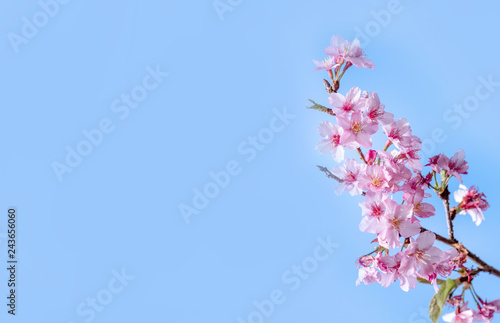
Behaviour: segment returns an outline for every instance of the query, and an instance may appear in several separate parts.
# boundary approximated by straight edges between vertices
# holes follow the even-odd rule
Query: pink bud
[[[365,159],[368,165],[373,165],[376,159],[377,155],[377,151],[373,150],[370,149],[366,155],[365,154]]]

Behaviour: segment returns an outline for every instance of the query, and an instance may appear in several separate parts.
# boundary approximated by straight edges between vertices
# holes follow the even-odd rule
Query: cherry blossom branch
[[[452,240],[444,237],[432,231],[422,227],[421,232],[427,231],[431,232],[435,234],[437,240],[448,245],[453,247],[459,251],[463,250],[467,253],[468,257],[479,265],[479,271],[487,272],[496,276],[500,278],[500,271],[493,267],[489,265],[485,262],[479,257],[464,246],[456,241],[457,240]]]
[[[441,193],[437,194],[443,201],[444,206],[445,210],[447,223],[448,231],[448,235],[449,239],[456,242],[456,240],[454,236],[453,219],[450,209],[450,205],[449,200],[450,193],[447,186],[446,187]]]
[[[337,93],[337,92],[339,88],[340,84],[338,79],[332,79],[333,85],[329,85],[331,84],[325,79],[323,79],[323,82],[326,90],[328,94]]]
[[[335,180],[340,183],[344,182],[343,181],[342,179],[336,176],[327,169],[327,167],[317,165],[318,169],[323,172],[324,172],[327,177]],[[362,192],[362,195],[365,196],[366,194],[366,192]]]
[[[363,153],[360,147],[359,147],[356,149],[363,163],[367,164],[367,162]]]
[[[427,231],[431,232],[435,234],[437,240],[450,246],[454,247],[457,251],[466,253],[470,259],[477,263],[479,266],[478,270],[492,274],[500,278],[500,271],[493,267],[489,265],[485,262],[478,256],[461,244],[453,237],[453,239],[444,237],[432,231],[422,227],[421,232]],[[342,179],[336,176],[327,169],[326,167],[317,165],[318,169],[323,172],[324,172],[327,177],[335,180],[340,183],[344,182]],[[451,219],[450,215],[449,206],[449,199],[447,199],[448,208],[447,209],[447,217]],[[362,195],[366,195],[366,192],[363,192]],[[449,196],[449,190],[448,192],[448,198]],[[445,206],[446,209],[446,203]]]
[[[344,182],[343,181],[343,180],[336,176],[327,169],[328,168],[323,166],[317,165],[318,169],[323,172],[324,172],[327,177],[335,180],[340,183]]]

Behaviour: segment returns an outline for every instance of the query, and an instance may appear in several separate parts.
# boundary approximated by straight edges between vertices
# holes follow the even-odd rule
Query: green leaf
[[[451,279],[447,279],[444,283],[442,283],[438,292],[434,296],[431,301],[429,305],[429,316],[432,321],[436,323],[441,315],[443,307],[453,288],[457,286],[455,280]]]

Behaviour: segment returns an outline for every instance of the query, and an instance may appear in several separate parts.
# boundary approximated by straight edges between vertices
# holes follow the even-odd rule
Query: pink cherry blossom
[[[341,94],[337,93],[332,93],[329,98],[329,104],[333,106],[332,111],[337,115],[349,114],[355,111],[360,110],[364,108],[366,99],[361,98],[361,91],[358,87],[354,87],[348,91],[345,97]]]
[[[372,122],[368,120],[362,120],[361,111],[355,111],[350,117],[337,115],[337,122],[344,130],[340,143],[343,145],[356,144],[356,147],[360,145],[366,148],[370,148],[372,145],[371,135],[377,132],[378,124]]]
[[[458,207],[461,208],[459,214],[464,214],[468,213],[476,224],[476,225],[480,225],[484,218],[483,211],[489,208],[489,203],[485,199],[485,193],[479,193],[475,187],[473,186],[469,189],[465,186],[461,184],[458,190],[454,192],[454,198],[457,203],[459,203]]]
[[[410,237],[410,243],[407,249],[403,253],[404,256],[401,261],[401,265],[399,270],[401,274],[408,275],[416,273],[418,267],[418,276],[431,281],[435,274],[433,264],[440,260],[442,252],[439,248],[433,246],[435,239],[435,234],[426,230],[420,234],[416,240]]]
[[[433,205],[429,203],[424,203],[423,201],[424,195],[424,191],[421,189],[417,189],[411,194],[407,194],[403,195],[403,198],[408,204],[413,206],[413,211],[415,215],[421,218],[428,218],[435,215],[435,209]]]
[[[367,285],[378,282],[380,281],[381,275],[379,271],[376,268],[372,267],[360,267],[358,270],[358,278],[356,282],[357,287],[360,283],[364,283],[366,285]]]
[[[465,155],[464,151],[460,149],[452,158],[448,159],[448,157],[443,154],[440,155],[437,161],[439,167],[443,170],[447,171],[447,176],[455,176],[462,184],[462,180],[460,174],[466,174],[469,166],[465,160]]]
[[[427,166],[431,166],[431,168],[434,172],[439,173],[440,173],[442,169],[438,162],[440,157],[443,154],[439,154],[429,158],[429,163],[425,165]]]
[[[402,243],[399,236],[406,238],[418,234],[420,231],[420,225],[419,221],[411,222],[412,206],[407,204],[400,205],[391,199],[386,199],[384,203],[386,207],[386,211],[381,220],[380,226],[381,228],[378,237],[379,244],[384,247],[390,249],[400,247]]]
[[[380,151],[379,150],[378,154],[384,161],[384,165],[389,172],[391,177],[392,185],[396,190],[397,188],[396,184],[400,182],[409,180],[412,176],[411,170],[406,167],[403,160],[399,159],[397,151],[393,150],[392,152]]]
[[[480,300],[481,302],[481,306],[478,305],[478,310],[475,314],[474,317],[474,321],[478,321],[483,322],[490,323],[493,318],[495,312],[498,313],[500,312],[500,299],[495,301],[489,302]]]
[[[342,36],[338,35],[331,38],[331,45],[325,49],[325,54],[336,57],[340,57],[346,61],[351,63],[355,66],[361,68],[369,68],[373,69],[374,65],[372,61],[366,58],[360,46],[358,38],[351,42],[346,41]]]
[[[401,147],[411,144],[412,139],[411,138],[411,131],[409,123],[406,119],[399,119],[389,124],[383,125],[382,126],[384,132],[392,143],[397,147],[401,149]]]
[[[381,104],[378,96],[376,92],[371,92],[368,97],[366,104],[366,109],[368,110],[364,113],[365,117],[377,123],[384,124],[388,124],[393,122],[394,115],[390,113],[384,111],[385,105]]]
[[[450,248],[442,253],[440,260],[435,264],[435,270],[437,274],[444,277],[448,277],[456,267],[456,263],[455,263],[454,259],[458,257],[459,255],[458,251],[454,248]]]
[[[337,166],[332,169],[332,173],[343,181],[335,187],[335,194],[340,195],[343,191],[347,190],[352,196],[356,195],[360,195],[363,191],[359,186],[358,178],[360,173],[364,172],[366,166],[357,162],[356,160],[350,159],[346,159],[343,166]]]
[[[333,69],[334,69],[340,65],[336,59],[334,58],[336,57],[326,57],[321,61],[313,60],[313,61],[317,67],[313,70],[315,71],[320,70],[325,70],[330,71]]]
[[[360,202],[359,205],[362,210],[362,215],[363,217],[359,226],[360,231],[371,233],[378,233],[380,225],[381,218],[384,214],[386,208],[383,202],[387,197],[387,195],[379,192],[368,191],[365,197],[365,202]]]
[[[384,190],[389,187],[389,182],[391,178],[386,168],[382,166],[378,165],[368,165],[365,172],[359,177],[359,183],[360,187],[364,190],[370,190],[376,192],[380,192]]]
[[[454,312],[443,315],[442,319],[446,322],[465,323],[473,323],[473,320],[475,312],[467,307],[467,302],[462,306],[457,307],[456,311]]]
[[[329,122],[323,121],[318,127],[318,131],[320,136],[326,138],[321,140],[317,143],[316,148],[320,153],[327,154],[333,154],[333,159],[337,162],[341,162],[344,158],[344,148],[340,144],[340,138],[344,130],[339,125],[333,125]]]
[[[420,146],[418,149],[412,148],[414,149],[403,147],[402,148],[397,158],[401,160],[404,160],[405,164],[409,167],[415,172],[416,172],[420,171],[423,167],[420,161],[420,157],[418,153],[420,149]]]
[[[432,179],[432,173],[430,173],[424,178],[421,173],[417,172],[414,176],[404,182],[404,184],[400,188],[404,193],[403,198],[406,202],[412,200],[412,196],[416,194],[417,191],[424,191],[429,188],[429,184]],[[423,197],[427,197],[431,195],[427,195],[424,193]]]
[[[384,287],[387,287],[392,284],[395,280],[399,279],[401,289],[407,292],[410,289],[414,289],[417,283],[417,279],[415,274],[404,275],[399,271],[403,255],[400,251],[394,256],[380,256],[380,252],[376,259],[376,266],[381,272],[380,284]]]

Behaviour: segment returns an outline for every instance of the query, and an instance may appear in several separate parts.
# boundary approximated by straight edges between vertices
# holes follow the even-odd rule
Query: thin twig
[[[360,147],[359,147],[356,149],[360,157],[360,158],[363,162],[363,163],[367,164],[367,162],[363,153]]]
[[[335,180],[340,183],[344,182],[342,181],[344,180],[336,176],[327,169],[326,167],[317,165],[320,171],[324,172],[328,178],[331,178]],[[366,195],[366,192],[364,192],[360,193],[364,196]]]
[[[320,171],[324,172],[328,178],[331,178],[335,180],[340,183],[344,182],[343,181],[342,179],[336,176],[327,169],[326,167],[317,165]]]
[[[444,206],[446,215],[448,234],[449,239],[455,241],[456,243],[456,240],[454,236],[454,232],[452,215],[450,209],[449,199],[450,193],[447,186],[446,187],[441,193],[437,194],[443,201]]]

